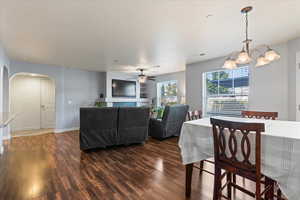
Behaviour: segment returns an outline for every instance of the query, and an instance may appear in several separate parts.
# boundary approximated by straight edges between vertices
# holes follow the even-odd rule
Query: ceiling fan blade
[[[146,76],[149,78],[155,79],[157,77],[155,76]]]

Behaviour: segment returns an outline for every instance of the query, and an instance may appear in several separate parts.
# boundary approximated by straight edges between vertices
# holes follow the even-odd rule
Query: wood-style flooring
[[[173,138],[162,141],[150,139],[143,145],[135,145],[116,147],[94,151],[88,153],[80,151],[79,146],[79,136],[78,132],[71,132],[60,134],[47,134],[43,135],[13,138],[11,141],[6,141],[4,154],[0,156],[0,200],[45,199],[52,199],[73,200],[78,199],[107,200],[181,200],[185,199],[185,168],[181,163],[179,149],[177,143],[178,138]],[[191,200],[212,200],[213,182],[213,176],[204,172],[200,177],[198,169],[194,169],[192,188]],[[241,199],[246,199],[244,195],[236,194]]]
[[[44,134],[49,133],[53,133],[54,129],[52,128],[48,128],[50,129],[41,129],[31,130],[15,131],[11,133],[12,137],[28,136],[31,136]]]

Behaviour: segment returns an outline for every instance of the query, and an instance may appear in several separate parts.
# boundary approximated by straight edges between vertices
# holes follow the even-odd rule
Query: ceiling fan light
[[[236,58],[236,63],[241,64],[249,64],[251,62],[251,58],[247,52],[243,49],[238,55],[237,60]]]
[[[265,58],[270,61],[274,61],[280,59],[280,55],[275,51],[273,49],[269,48],[265,53]]]
[[[144,75],[140,75],[138,78],[138,82],[141,83],[146,83],[147,79],[148,78]]]
[[[228,69],[236,69],[237,68],[237,64],[236,64],[235,60],[234,60],[230,58],[228,58],[224,63],[223,68]]]
[[[264,57],[266,56],[262,56],[262,55],[258,57],[257,60],[256,67],[258,67],[266,65],[270,63],[270,61],[269,60]]]

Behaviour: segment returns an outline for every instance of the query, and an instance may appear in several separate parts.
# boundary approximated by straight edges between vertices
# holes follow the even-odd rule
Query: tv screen
[[[115,97],[136,97],[136,82],[134,81],[119,80],[113,79],[112,82],[112,96]]]

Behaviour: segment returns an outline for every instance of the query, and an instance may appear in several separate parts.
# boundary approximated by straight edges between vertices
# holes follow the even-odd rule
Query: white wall
[[[0,120],[1,120],[7,117],[3,116],[8,114],[8,97],[9,93],[7,81],[8,81],[8,77],[5,77],[5,70],[9,71],[9,59],[6,54],[4,49],[2,46],[1,41],[0,44]],[[6,128],[0,128],[0,153],[4,152],[3,151],[3,149],[2,142],[3,138],[5,138],[9,136],[9,127],[4,127]],[[5,65],[6,67],[6,69],[4,67]]]
[[[140,85],[136,77],[136,76],[125,73],[119,72],[106,72],[106,98],[112,98],[112,80],[114,79],[121,80],[125,80],[136,81],[136,98],[139,98],[140,96]]]
[[[140,98],[140,84],[136,75],[132,75],[127,73],[119,72],[106,72],[106,78],[105,76],[106,82],[106,92],[104,101],[107,103],[107,106],[113,106],[113,103],[116,102],[135,102],[137,106],[147,106],[150,104],[149,103],[148,99],[142,98]],[[113,79],[124,80],[136,81],[136,97],[134,98],[114,97],[112,97],[112,81]]]
[[[157,92],[157,88],[156,87],[158,82],[173,80],[177,80],[178,92],[178,97],[179,101],[184,96],[186,96],[186,81],[185,76],[186,78],[185,71],[180,71],[182,72],[178,72],[172,73],[156,76],[156,81],[147,81],[147,93],[150,99],[154,99],[156,101]]]
[[[56,90],[55,88],[56,98],[56,132],[59,132],[72,129],[75,129],[79,127],[79,108],[83,106],[89,106],[94,104],[95,100],[99,98],[99,94],[105,92],[104,79],[104,73],[99,72],[95,72],[69,68],[38,64],[34,64],[30,63],[15,61],[11,61],[10,76],[11,77],[15,74],[22,72],[41,74],[46,75],[53,79],[55,82]]]
[[[287,56],[287,43],[273,46],[273,48],[281,54],[281,60],[274,62],[269,65],[258,68],[253,67],[255,66],[250,66],[250,83],[249,106],[249,110],[274,111],[279,112],[279,119],[288,119],[288,79]],[[190,105],[191,109],[202,109],[202,74],[205,72],[217,70],[221,69],[225,59],[225,57],[223,57],[187,65],[186,74],[186,92],[187,104]]]

